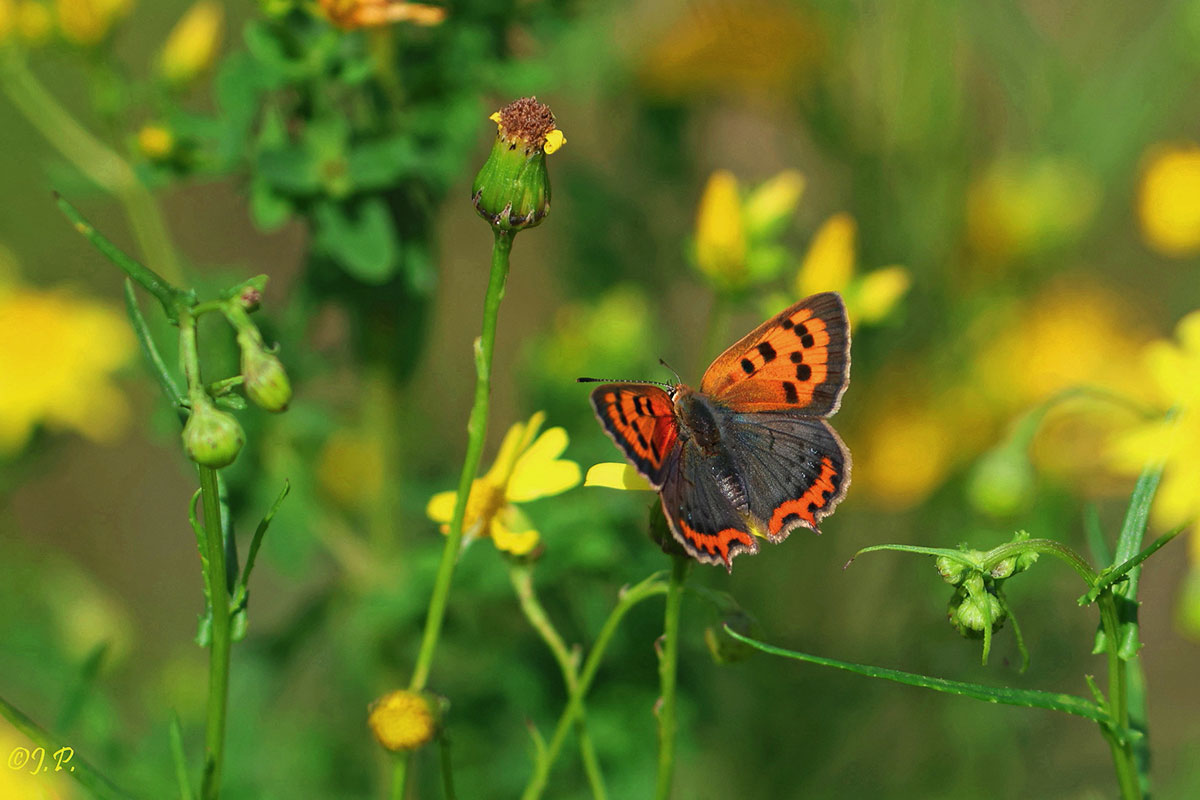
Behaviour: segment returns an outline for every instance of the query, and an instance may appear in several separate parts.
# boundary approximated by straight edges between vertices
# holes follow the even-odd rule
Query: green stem
[[[47,765],[53,764],[58,765],[54,754],[59,753],[64,747],[70,749],[64,740],[45,730],[25,714],[0,697],[0,715],[9,721],[15,728],[26,736],[37,746],[45,751],[44,759]],[[65,752],[61,759],[62,767],[68,774],[101,800],[128,800],[129,795],[117,787],[94,767],[82,758],[74,755],[66,757]]]
[[[578,653],[572,653],[554,627],[539,599],[533,586],[531,569],[526,565],[515,565],[510,568],[510,578],[519,600],[522,611],[550,649],[560,667],[568,695],[574,692],[578,685]],[[581,702],[576,728],[581,757],[593,796],[597,800],[604,800],[607,796],[603,777],[587,725],[586,709]]]
[[[1025,552],[1033,552],[1055,556],[1070,565],[1090,586],[1095,585],[1099,576],[1086,560],[1071,548],[1059,542],[1050,539],[1036,538],[1002,544],[988,551],[980,566],[985,571],[990,570],[1009,557],[1017,556]]]
[[[198,464],[204,514],[204,524],[208,559],[205,577],[211,602],[212,619],[210,653],[209,691],[207,708],[206,753],[201,795],[204,800],[215,800],[219,797],[223,764],[231,645],[229,590],[226,572],[225,550],[216,470]]]
[[[89,132],[64,108],[32,73],[15,47],[2,47],[0,51],[0,86],[26,119],[61,156],[70,162],[83,174],[122,203],[144,257],[175,281],[182,277],[182,272],[161,213],[151,193],[140,180],[129,163]]]
[[[643,600],[658,594],[665,594],[669,589],[661,580],[660,575],[656,573],[635,586],[623,592],[618,602],[602,627],[580,673],[578,684],[570,694],[565,708],[558,721],[550,743],[536,761],[533,773],[522,795],[522,800],[538,800],[545,789],[549,774],[574,720],[582,712],[583,703],[602,660],[605,650],[624,616],[629,610]]]
[[[422,640],[410,686],[413,691],[420,691],[426,686],[444,618],[453,576],[463,536],[463,527],[469,494],[478,470],[484,445],[490,404],[491,370],[499,309],[504,293],[514,232],[494,229],[492,261],[485,302],[481,335],[475,342],[475,362],[477,377],[475,396],[467,427],[468,445],[460,477],[454,512],[444,547],[429,606]],[[403,796],[403,776],[407,769],[408,753],[397,759],[396,773],[401,783],[399,796],[393,786],[393,797]]]
[[[1115,599],[1111,591],[1105,590],[1097,600],[1101,615],[1101,622],[1105,633],[1109,688],[1108,701],[1109,721],[1100,728],[1109,744],[1123,800],[1139,800],[1143,797],[1130,738],[1126,669],[1124,660],[1120,657],[1118,633],[1119,619]]]
[[[664,645],[659,661],[661,696],[658,712],[659,732],[658,767],[655,798],[665,800],[670,796],[673,774],[677,728],[676,700],[679,627],[685,579],[690,565],[690,559],[676,556],[674,560],[671,578],[667,594],[664,627]]]

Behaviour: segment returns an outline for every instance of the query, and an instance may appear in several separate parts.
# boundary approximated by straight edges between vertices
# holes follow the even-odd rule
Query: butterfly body
[[[801,525],[819,533],[818,523],[842,499],[849,483],[850,454],[824,417],[835,412],[848,382],[850,340],[844,305],[836,292],[809,297],[764,323],[722,354],[705,373],[699,391],[681,384],[666,389],[647,383],[607,383],[593,390],[592,403],[606,431],[635,467],[661,495],[663,510],[675,539],[698,561],[731,567],[732,558],[743,552],[757,552],[760,537],[777,543]]]

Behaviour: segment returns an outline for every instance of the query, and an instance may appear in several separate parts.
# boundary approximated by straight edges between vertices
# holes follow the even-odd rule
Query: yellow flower
[[[45,41],[50,35],[53,25],[53,20],[49,10],[43,3],[36,0],[21,0],[15,7],[15,27],[20,36],[30,44],[39,44]]]
[[[712,174],[702,195],[696,219],[696,262],[701,272],[721,284],[736,285],[743,279],[746,269],[746,237],[737,180],[730,171],[718,170]]]
[[[0,274],[0,392],[0,455],[12,454],[22,448],[40,422],[53,429],[72,429],[93,440],[111,440],[123,430],[130,414],[126,399],[113,381],[112,373],[128,361],[133,352],[134,340],[122,316],[104,305],[60,291],[47,291],[4,283],[4,274]]]
[[[896,510],[912,507],[923,501],[941,482],[952,465],[959,444],[952,421],[939,415],[936,410],[907,403],[893,403],[871,423],[863,436],[864,446],[855,448],[856,458],[854,479],[855,489],[873,498],[883,506]]]
[[[332,23],[346,30],[381,26],[394,23],[407,22],[423,26],[431,26],[441,24],[446,16],[446,10],[442,7],[428,4],[403,2],[399,0],[319,0],[319,5]]]
[[[0,40],[4,40],[16,25],[17,10],[14,0],[0,0]]]
[[[1143,238],[1148,246],[1163,255],[1171,257],[1185,257],[1200,253],[1200,147],[1193,142],[1159,146],[1148,162],[1143,172],[1138,195],[1138,212]]]
[[[433,739],[438,725],[434,705],[424,693],[407,690],[397,690],[380,697],[369,708],[368,724],[378,742],[387,749],[393,751],[414,751]]]
[[[526,424],[518,423],[509,428],[490,471],[473,481],[463,525],[465,539],[490,537],[497,548],[517,556],[529,554],[538,545],[540,536],[526,517],[514,504],[559,494],[579,485],[581,476],[580,469],[575,462],[559,458],[568,444],[567,432],[561,427],[551,428],[537,435],[546,416],[539,411]],[[427,515],[441,526],[442,533],[448,533],[457,495],[453,490],[433,495],[427,506]]]
[[[209,68],[213,62],[222,38],[224,22],[224,7],[213,0],[200,0],[191,6],[170,32],[159,57],[159,68],[164,78],[170,83],[181,84],[191,81]]]
[[[795,291],[800,298],[824,291],[838,291],[843,294],[851,322],[873,323],[883,319],[900,303],[911,285],[911,274],[904,267],[893,265],[869,273],[855,279],[857,225],[852,216],[844,212],[833,215],[822,224],[815,234],[795,279]]]
[[[600,462],[589,468],[584,482],[584,486],[639,491],[653,491],[651,485],[629,464],[622,462]]]
[[[1047,156],[1025,161],[1010,157],[996,161],[970,184],[967,199],[967,237],[977,252],[995,261],[1006,261],[1060,245],[1076,236],[1092,218],[1100,200],[1100,188],[1095,179],[1081,167],[1070,161]]]
[[[150,124],[144,126],[138,131],[137,138],[138,150],[148,159],[152,161],[162,161],[169,157],[174,149],[175,139],[170,129],[162,125]]]
[[[1142,360],[1161,406],[1175,409],[1171,419],[1140,423],[1114,437],[1110,453],[1114,466],[1123,473],[1137,474],[1148,464],[1162,461],[1165,465],[1165,472],[1156,496],[1153,511],[1154,524],[1163,528],[1194,524],[1200,520],[1200,436],[1200,311],[1195,311],[1182,318],[1177,327],[1178,344],[1163,340],[1152,342],[1145,349]]]
[[[57,0],[56,5],[58,24],[64,38],[76,44],[85,45],[96,44],[105,38],[114,23],[129,12],[133,0]]]

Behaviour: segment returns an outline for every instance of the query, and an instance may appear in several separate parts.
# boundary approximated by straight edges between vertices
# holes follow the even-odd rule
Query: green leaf
[[[360,143],[353,146],[346,157],[349,180],[355,191],[373,191],[385,189],[395,184],[397,180],[417,170],[421,162],[421,156],[411,139],[403,134]]]
[[[263,150],[259,155],[254,168],[256,177],[255,184],[264,183],[269,187],[285,195],[302,196],[316,194],[321,188],[320,164],[312,150],[297,144],[287,144],[282,146]]]
[[[131,279],[126,278],[124,282],[124,291],[127,313],[143,353],[164,394],[176,409],[183,410],[186,406],[182,393],[165,364],[157,348],[145,319],[140,311]]]
[[[182,732],[178,714],[172,709],[170,715],[169,729],[170,745],[180,792],[180,800],[193,800],[193,795],[188,774],[186,758],[184,750]]]
[[[378,285],[387,281],[394,273],[399,261],[398,255],[399,245],[386,204],[381,198],[374,197],[352,206],[326,201],[318,204],[315,211],[316,231],[316,246],[336,261],[352,276],[365,283]]]
[[[234,640],[239,641],[244,637],[248,627],[247,605],[249,592],[248,585],[263,538],[273,518],[290,491],[290,482],[285,480],[283,488],[257,527],[251,542],[245,565],[237,582],[231,602],[233,617]]]
[[[995,687],[946,679],[836,660],[778,648],[741,635],[726,626],[725,630],[729,635],[766,653],[848,671],[869,677],[885,679],[904,684],[972,698],[992,703],[1052,710],[1075,715],[1101,723],[1109,722],[1108,714],[1097,704],[1084,698],[1063,693]]]
[[[255,225],[260,231],[269,232],[277,230],[288,222],[293,210],[293,206],[285,197],[273,191],[270,185],[265,181],[256,176],[251,182],[250,193],[250,211]]]
[[[110,646],[109,641],[102,641],[91,649],[81,665],[79,676],[72,687],[66,692],[61,711],[53,726],[59,731],[68,732],[78,716],[93,688]]]
[[[1183,531],[1186,526],[1182,526],[1161,536],[1145,549],[1132,558],[1117,566],[1103,570],[1093,588],[1078,599],[1079,605],[1084,606],[1094,602],[1102,591],[1125,579],[1126,574],[1137,568],[1140,564]]]

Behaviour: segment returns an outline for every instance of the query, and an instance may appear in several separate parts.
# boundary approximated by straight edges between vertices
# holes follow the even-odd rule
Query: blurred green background
[[[56,211],[50,190],[61,191],[116,243],[205,293],[261,272],[271,277],[259,321],[291,373],[297,397],[286,414],[241,413],[250,444],[227,474],[242,547],[286,477],[294,489],[273,524],[252,589],[249,635],[233,651],[227,798],[384,797],[390,763],[365,726],[367,703],[408,682],[442,541],[424,506],[458,479],[474,380],[470,345],[479,328],[491,238],[469,203],[470,183],[493,142],[492,111],[530,94],[551,105],[569,143],[549,158],[554,209],[544,224],[517,237],[497,345],[487,467],[506,429],[541,409],[571,437],[566,456],[583,466],[618,459],[575,376],[668,380],[661,357],[693,385],[719,350],[809,289],[843,289],[856,316],[852,382],[835,423],[854,455],[853,487],[819,539],[803,531],[726,571],[697,566],[691,583],[730,594],[758,620],[760,638],[805,652],[965,680],[1087,694],[1083,674],[1103,674],[1103,658],[1089,655],[1096,614],[1075,605],[1080,583],[1057,564],[1043,563],[1008,588],[1034,660],[1023,675],[1009,628],[998,633],[990,666],[944,622],[948,591],[927,560],[887,553],[842,566],[858,548],[883,542],[991,548],[1020,528],[1085,549],[1082,518],[1092,504],[1114,537],[1134,479],[1109,457],[1111,439],[1137,421],[1125,405],[1089,395],[1053,404],[1027,447],[1011,445],[1012,423],[1069,387],[1093,385],[1150,405],[1159,401],[1141,352],[1200,304],[1200,3],[947,2],[459,2],[430,17],[364,29],[345,16],[339,29],[303,3],[213,4],[163,53],[189,2],[0,0],[0,566],[0,692],[142,797],[168,796],[173,782],[166,720],[179,713],[194,766],[202,749],[208,656],[191,641],[204,598],[186,507],[196,479],[121,313],[121,278]],[[1108,751],[1090,723],[1050,712],[989,706],[762,656],[718,666],[703,643],[715,615],[697,594],[684,605],[677,797],[1116,797]],[[565,698],[557,666],[519,611],[500,552],[479,540],[463,554],[430,687],[447,698],[459,797],[515,797],[530,773],[530,723],[548,734]],[[668,564],[644,532],[651,496],[582,487],[523,507],[545,545],[534,574],[544,603],[568,642],[591,643],[620,588]],[[1159,797],[1200,797],[1200,546],[1192,533],[1146,563],[1141,592],[1154,782]],[[611,797],[647,797],[655,774],[658,602],[638,606],[618,632],[587,706]],[[103,185],[66,128],[44,115],[36,84],[134,172],[140,190]],[[82,797],[71,783],[0,770],[0,797]],[[781,172],[788,191],[764,232],[741,204]],[[574,748],[559,759],[549,797],[589,797]],[[237,370],[232,336],[204,330],[206,376]],[[440,796],[432,751],[416,759],[419,797]],[[172,330],[143,302],[169,354]],[[0,756],[23,742],[0,724]]]

